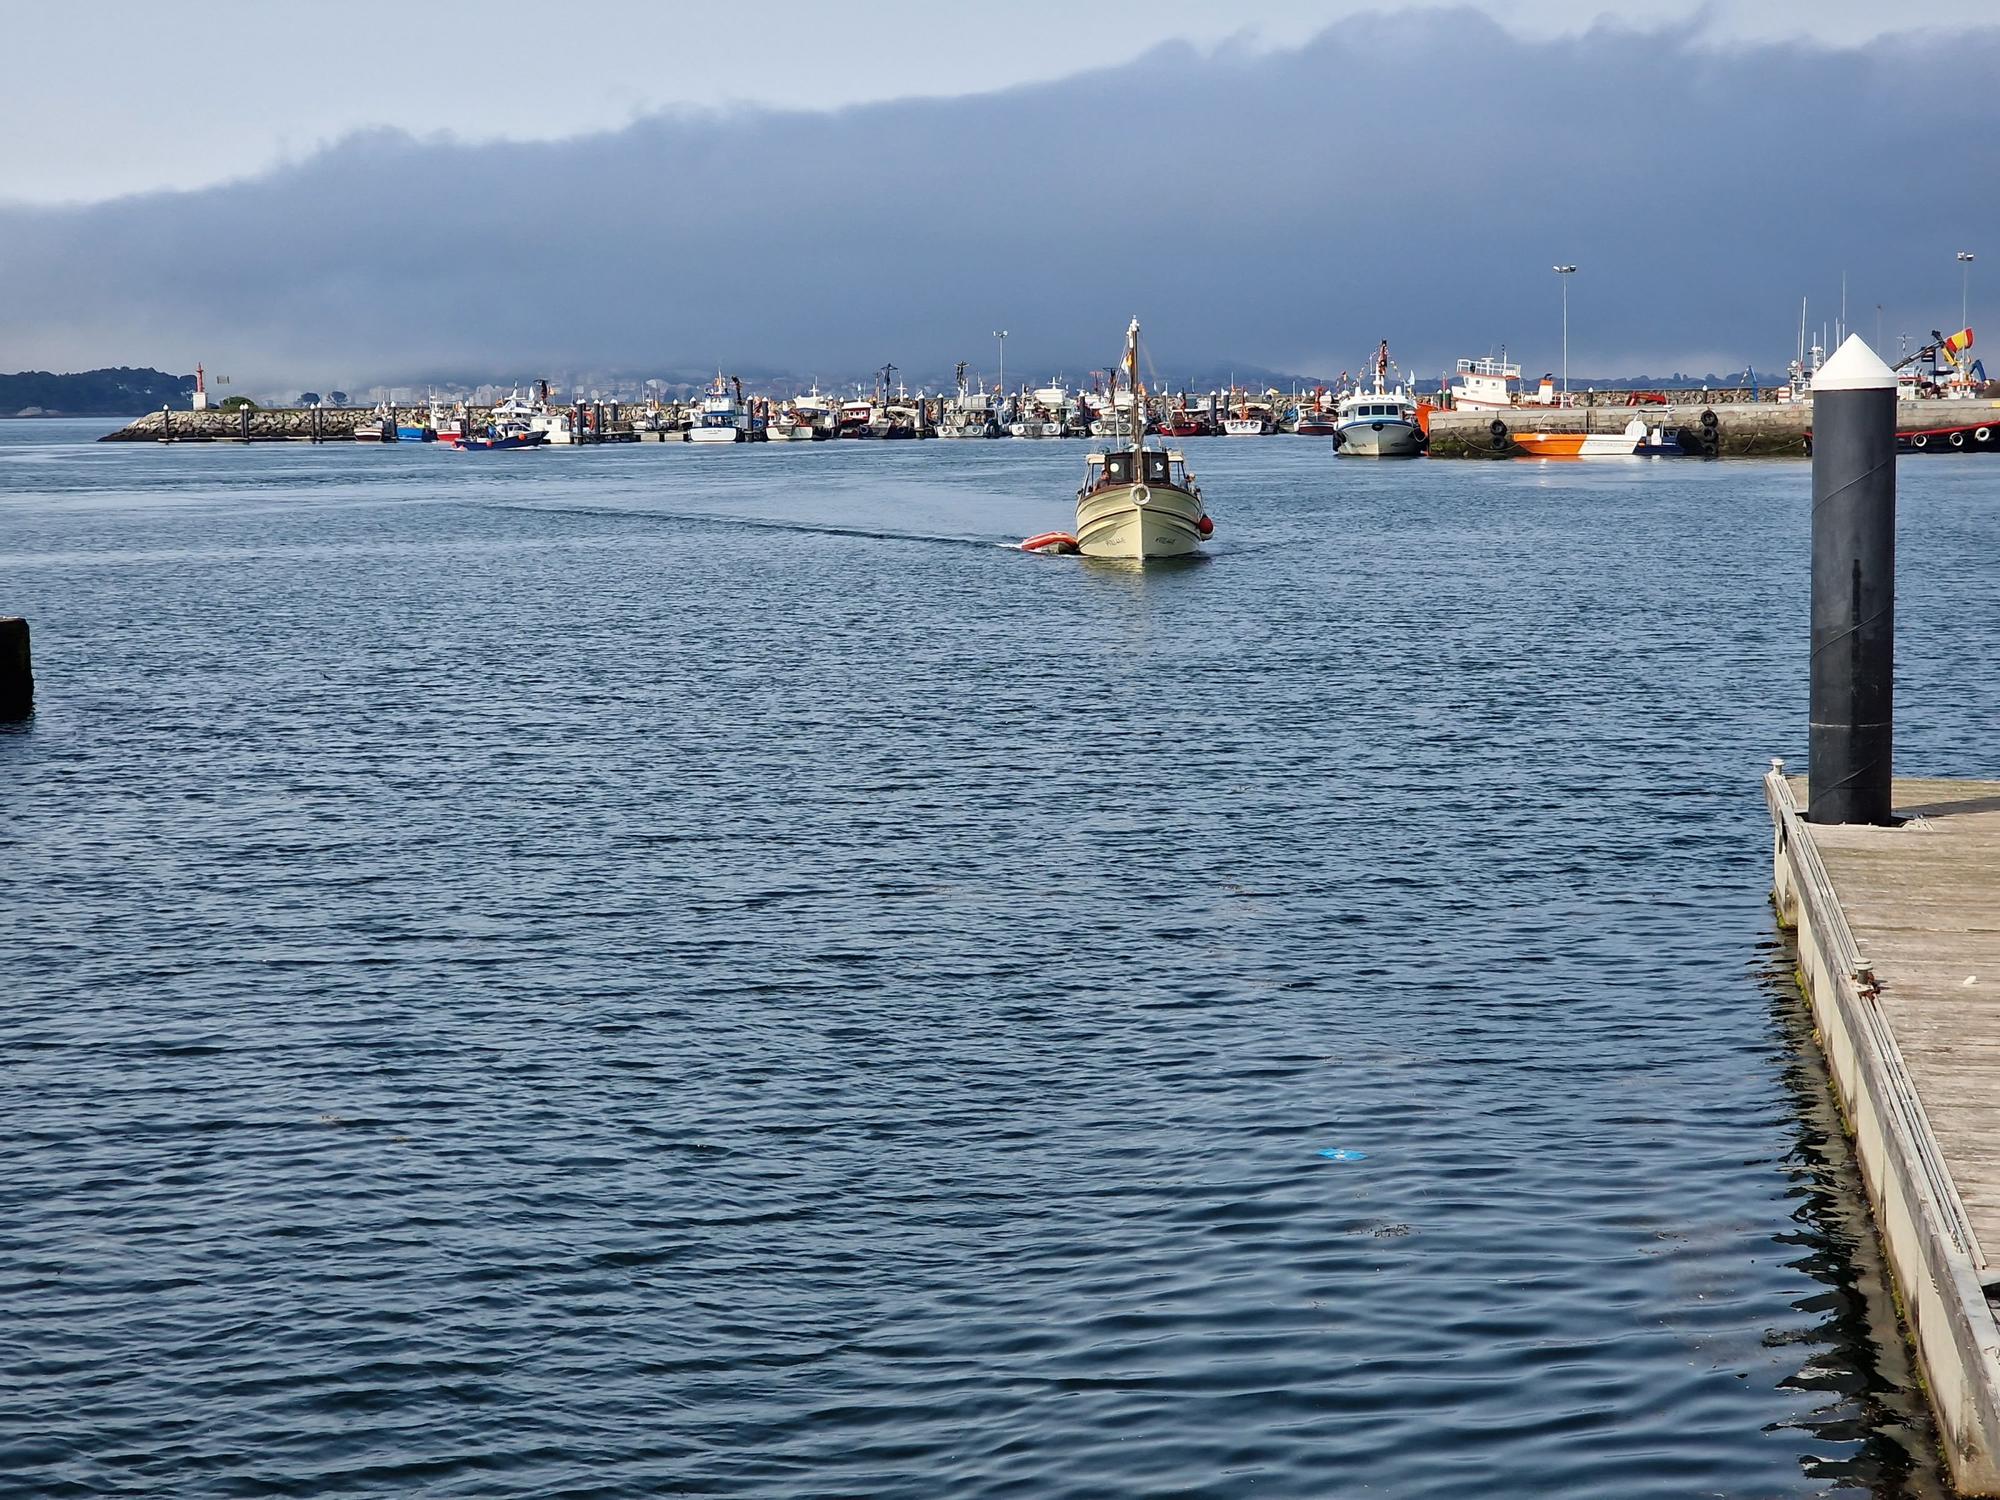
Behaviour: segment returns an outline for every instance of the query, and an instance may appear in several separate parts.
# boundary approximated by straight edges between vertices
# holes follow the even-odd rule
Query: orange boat
[[[1524,457],[1536,458],[1584,458],[1650,456],[1680,456],[1683,450],[1676,435],[1656,429],[1649,430],[1644,420],[1634,417],[1619,434],[1584,433],[1517,432],[1511,436]]]

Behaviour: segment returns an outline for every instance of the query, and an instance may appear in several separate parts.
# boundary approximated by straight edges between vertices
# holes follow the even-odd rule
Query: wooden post
[[[29,626],[25,619],[17,617],[0,618],[0,721],[25,719],[32,712],[33,696]]]

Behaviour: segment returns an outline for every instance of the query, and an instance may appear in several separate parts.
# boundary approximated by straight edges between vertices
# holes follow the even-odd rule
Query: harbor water
[[[1187,443],[1219,530],[1207,559],[1148,569],[1022,554],[1008,543],[1068,523],[1084,444],[996,441],[464,454],[409,446],[91,446],[104,424],[0,423],[0,609],[33,621],[39,714],[0,733],[0,1112],[0,1492],[25,1495],[1134,1497],[1934,1495],[1932,1439],[1772,913],[1760,771],[1805,742],[1808,473],[1804,463],[1378,464],[1334,460],[1324,440]],[[1991,775],[1995,642],[1992,480],[1978,459],[1902,463],[1899,768],[1934,775]]]

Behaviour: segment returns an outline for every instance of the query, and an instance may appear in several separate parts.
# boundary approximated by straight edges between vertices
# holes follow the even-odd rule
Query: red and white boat
[[[1327,403],[1327,392],[1323,386],[1315,388],[1310,406],[1301,404],[1294,430],[1298,436],[1331,437],[1339,431],[1337,411]]]

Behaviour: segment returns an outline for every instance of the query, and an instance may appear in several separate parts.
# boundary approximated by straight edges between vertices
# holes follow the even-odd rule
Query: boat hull
[[[693,427],[686,433],[686,440],[692,443],[705,444],[728,444],[742,441],[745,436],[741,429],[731,426]]]
[[[1269,424],[1265,420],[1258,418],[1227,418],[1223,424],[1224,435],[1232,437],[1259,436],[1268,435],[1270,430]]]
[[[1514,440],[1524,456],[1532,458],[1622,458],[1636,456],[1638,445],[1631,436],[1624,434],[1544,433],[1515,433]]]
[[[1337,455],[1345,457],[1370,458],[1411,458],[1419,456],[1423,447],[1422,433],[1415,424],[1396,420],[1377,419],[1350,423],[1340,427],[1337,433]]]
[[[1204,513],[1200,499],[1190,492],[1165,485],[1116,484],[1096,490],[1077,501],[1076,547],[1085,557],[1139,560],[1188,556],[1196,552],[1204,537],[1200,525]]]
[[[811,442],[816,434],[813,427],[808,424],[785,425],[779,424],[772,424],[765,429],[766,441],[779,442]]]
[[[495,451],[525,449],[545,446],[546,434],[534,432],[526,432],[495,437],[487,436],[455,437],[449,440],[448,446],[458,451]]]

